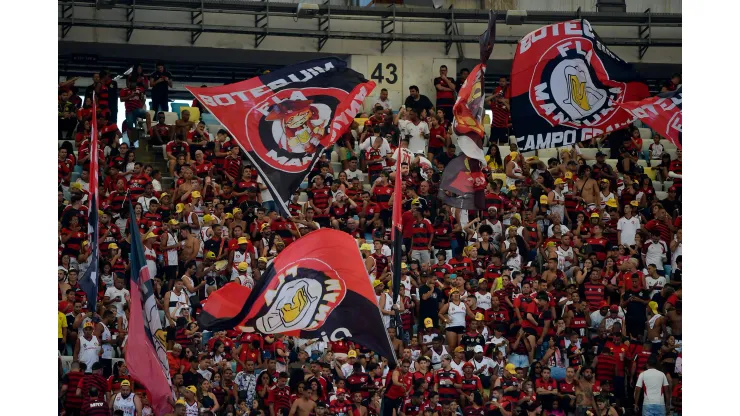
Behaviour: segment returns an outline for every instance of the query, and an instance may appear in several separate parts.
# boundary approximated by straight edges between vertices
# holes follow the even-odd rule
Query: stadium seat
[[[179,115],[181,114],[181,109],[183,108],[187,108],[190,106],[189,105],[181,103],[176,103],[172,102],[170,106],[172,111]],[[192,112],[191,115],[192,117]]]
[[[656,196],[658,199],[659,200],[664,200],[667,196],[667,192],[663,191],[656,191]]]
[[[363,185],[363,189],[364,191],[368,191],[369,192],[372,188],[372,186],[368,183],[364,183]]]
[[[644,168],[644,173],[652,180],[656,180],[656,171],[652,169],[654,168],[649,167],[645,167],[647,168]]]
[[[304,203],[308,201],[308,196],[306,192],[301,192],[299,196],[298,201],[300,203]]]
[[[528,158],[536,156],[536,151],[528,151],[530,152],[525,152],[522,154],[525,160]]]
[[[218,124],[218,120],[210,113],[204,113],[200,115],[201,119],[202,120],[207,124]]]
[[[170,112],[165,112],[165,123],[169,125],[174,125],[177,120],[179,119],[179,117],[178,113]],[[153,123],[156,123],[156,119],[153,119]]]
[[[663,184],[663,188],[662,190],[667,192],[670,187],[673,186],[674,182],[675,181],[664,181]]]
[[[179,112],[177,113],[181,118],[182,111],[187,110],[190,112],[190,120],[196,122],[200,121],[200,109],[196,107],[190,107],[184,106],[186,107],[181,107]]]
[[[551,158],[558,158],[558,152],[556,148],[549,148],[545,149],[541,149],[537,151],[537,153],[539,157],[543,162],[547,163],[547,160]]]
[[[677,159],[677,148],[673,148],[675,149],[669,149],[663,150],[670,155],[672,161],[673,160]]]
[[[642,149],[640,150],[644,151],[642,152],[649,151],[649,146],[654,142],[650,139],[643,138]]]
[[[612,168],[616,170],[617,169],[618,161],[617,159],[606,159],[605,162],[606,163],[611,166],[612,166]]]
[[[658,181],[653,179],[652,181],[652,185],[655,191],[663,191],[663,182]]]
[[[358,177],[361,183],[366,183],[368,180],[368,176],[366,173],[362,172],[358,174]]]
[[[509,146],[503,146],[499,145],[498,148],[499,148],[499,152],[501,156],[502,160],[508,155],[511,153]]]
[[[596,162],[596,160],[594,159],[587,159],[586,162],[587,166],[593,166]]]
[[[643,140],[643,148],[646,141],[649,142],[647,143],[651,142],[652,137],[652,133],[651,129],[647,128],[639,128],[640,134],[640,136]]]
[[[598,149],[594,148],[581,148],[583,149],[579,149],[582,156],[587,159],[595,159]]]
[[[490,124],[485,124],[484,127],[484,132],[486,136],[490,138],[491,133],[491,129]]]
[[[332,161],[331,164],[331,166],[334,172],[335,172],[335,177],[341,170],[342,172],[342,165],[341,163]]]
[[[337,151],[332,151],[331,154],[330,160],[332,163],[336,163],[339,162],[339,156]]]
[[[677,146],[675,144],[668,140],[663,139],[660,142],[663,146],[666,151],[673,150],[677,149]]]
[[[491,119],[489,115],[487,114],[485,114],[483,121],[483,125],[486,126],[486,125],[490,126],[491,122]]]
[[[643,167],[644,168],[648,167],[647,166],[647,161],[643,159],[639,159],[637,162],[638,165]]]

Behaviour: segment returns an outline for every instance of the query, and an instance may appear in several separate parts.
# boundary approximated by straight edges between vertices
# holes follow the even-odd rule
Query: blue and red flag
[[[88,240],[91,251],[89,256],[90,262],[82,277],[79,281],[79,284],[86,294],[89,311],[96,311],[96,305],[98,290],[98,277],[99,255],[98,239],[99,235],[98,229],[99,225],[98,204],[98,177],[99,173],[98,142],[98,131],[96,109],[96,99],[93,92],[93,99],[90,143],[89,188],[90,194],[88,211],[89,215],[88,222]]]
[[[166,351],[166,334],[162,328],[149,269],[144,254],[141,238],[135,216],[133,204],[129,204],[129,232],[131,236],[131,252],[130,256],[131,272],[131,292],[129,327],[125,358],[131,376],[145,386],[151,395],[151,404],[156,414],[165,414],[172,411],[171,400],[174,396],[171,385],[169,367]]]

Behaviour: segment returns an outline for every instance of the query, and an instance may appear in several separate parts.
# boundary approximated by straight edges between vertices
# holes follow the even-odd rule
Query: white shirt
[[[636,387],[643,389],[644,400],[643,405],[665,405],[665,399],[663,395],[663,387],[669,385],[666,377],[664,373],[653,368],[650,368],[640,374],[636,383]]]
[[[561,235],[564,235],[570,231],[570,229],[565,225],[561,223],[560,226],[561,231]],[[552,224],[548,227],[547,234],[548,237],[554,235],[554,224]]]
[[[162,190],[162,187],[160,182],[158,180],[154,179],[153,178],[152,183],[154,191],[159,192],[163,191]]]
[[[118,315],[123,313],[123,306],[126,302],[126,299],[130,294],[128,290],[124,288],[119,290],[114,286],[106,288],[105,296],[112,300],[117,297],[120,297],[120,300],[111,303],[116,306],[117,311]]]
[[[346,175],[348,180],[350,181],[355,178],[359,178],[362,172],[359,168],[354,171],[349,170],[351,169],[347,169],[344,171]]]
[[[657,284],[656,289],[650,292],[650,298],[652,298],[655,294],[659,293],[666,283],[666,278],[662,276],[658,276],[658,279],[654,278],[645,272],[645,281],[648,288],[653,286]]]
[[[409,143],[409,150],[415,153],[424,153],[426,148],[427,142],[426,136],[430,134],[429,128],[426,122],[420,121],[417,125],[407,120],[399,120],[398,124],[403,136],[410,135],[411,137]]]
[[[392,109],[393,107],[390,99],[388,98],[384,101],[379,98],[381,97],[378,97],[375,101],[372,106],[374,108],[379,105],[383,107],[385,109]]]
[[[387,154],[391,153],[391,149],[388,141],[382,137],[383,143],[379,149],[381,157],[385,157]],[[360,150],[364,151],[370,148],[372,144],[377,136],[370,136],[365,139],[360,145]]]
[[[639,218],[633,216],[627,220],[626,216],[619,219],[617,225],[617,229],[621,234],[621,245],[634,245],[636,232],[640,229],[640,222]]]
[[[556,253],[558,257],[558,268],[562,271],[568,270],[572,265],[572,261],[576,258],[573,251],[572,247],[568,247],[566,251],[562,246],[558,245],[556,248]],[[566,260],[566,258],[570,258],[572,260]]]
[[[261,191],[261,197],[263,202],[273,201],[274,200],[268,189],[266,188],[265,190]],[[265,185],[264,181],[262,180],[261,175],[258,175],[257,179],[257,183],[263,185]]]
[[[655,264],[659,271],[664,268],[664,263],[667,259],[667,246],[665,242],[660,239],[658,243],[654,243],[651,239],[645,242],[645,246],[647,246],[645,254],[645,265]]]

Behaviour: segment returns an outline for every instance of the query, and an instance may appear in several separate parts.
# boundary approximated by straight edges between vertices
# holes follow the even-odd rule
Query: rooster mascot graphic
[[[277,122],[281,126],[282,134],[274,134],[278,146],[292,153],[314,153],[325,133],[325,129],[328,123],[328,118],[322,116],[320,109],[317,105],[312,105],[313,100],[286,100],[276,104],[272,105],[265,120]],[[276,132],[274,127],[272,132]]]

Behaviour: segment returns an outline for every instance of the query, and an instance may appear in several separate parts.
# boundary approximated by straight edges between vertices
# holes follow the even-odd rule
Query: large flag
[[[470,166],[471,163],[478,163],[477,160],[468,158],[465,154],[461,154],[454,159],[451,160],[443,172],[438,193],[438,197],[442,203],[456,208],[470,210],[478,210],[482,209],[476,202],[476,188],[475,184],[479,176],[479,172],[472,172]]]
[[[682,148],[682,87],[680,86],[674,91],[670,91],[658,94],[657,96],[640,101],[623,103],[620,106],[642,121],[663,137],[667,138],[679,148]]]
[[[366,79],[360,74],[348,68],[346,62],[337,58],[327,58],[300,63],[247,80],[229,85],[206,88],[186,87],[214,116],[232,135],[256,167],[283,215],[288,215],[287,205],[293,191],[298,188],[326,147],[331,146],[347,131],[357,114],[361,112],[364,99],[373,91],[375,83]]]
[[[519,42],[514,58],[511,77],[512,98],[511,105],[513,126],[520,151],[566,146],[629,126],[634,119],[628,112],[619,108],[619,104],[629,101],[640,100],[649,96],[647,85],[638,81],[640,77],[630,64],[620,58],[607,47],[594,31],[586,19],[561,22],[543,27],[523,37]]]
[[[392,297],[394,305],[398,301],[399,293],[399,289],[401,282],[401,268],[402,246],[403,237],[402,236],[402,196],[403,190],[402,186],[403,180],[401,164],[401,157],[396,157],[396,174],[394,186],[392,220],[392,225],[393,251],[392,249],[393,261],[392,292]]]
[[[199,324],[203,329],[218,330],[238,328],[246,332],[258,332],[262,334],[275,334],[280,333],[307,339],[321,339],[327,341],[346,339],[357,343],[393,361],[397,359],[383,323],[376,296],[372,288],[355,240],[347,233],[331,229],[320,229],[301,238],[282,251],[268,267],[252,290],[235,283],[230,283],[210,295],[199,317]]]
[[[90,155],[89,188],[90,194],[88,212],[88,239],[91,250],[89,258],[90,262],[83,276],[79,281],[80,286],[86,294],[89,311],[96,311],[96,305],[98,289],[99,249],[98,242],[99,238],[98,191],[99,160],[98,155],[98,131],[96,109],[96,98],[93,92],[92,118],[90,142]]]
[[[462,153],[467,157],[468,172],[473,180],[472,197],[474,204],[468,209],[485,209],[484,195],[486,180],[482,170],[486,163],[483,148],[483,144],[485,137],[483,122],[485,111],[484,105],[485,99],[485,80],[486,64],[492,52],[495,39],[495,27],[496,15],[490,10],[487,30],[479,38],[479,62],[470,73],[460,90],[455,104],[453,108],[454,117],[452,126]],[[461,172],[455,171],[449,172],[450,165],[444,170],[447,175],[456,175]],[[458,190],[450,188],[444,188],[444,182],[441,188],[453,195]],[[456,194],[455,197],[468,198],[467,196]]]
[[[162,328],[151,278],[144,254],[141,238],[135,216],[133,204],[129,204],[129,230],[131,241],[130,267],[131,275],[131,289],[130,312],[125,359],[130,373],[137,381],[142,383],[151,394],[151,403],[156,415],[165,414],[172,411],[170,401],[174,396],[171,385],[169,367],[166,350],[166,335]]]

